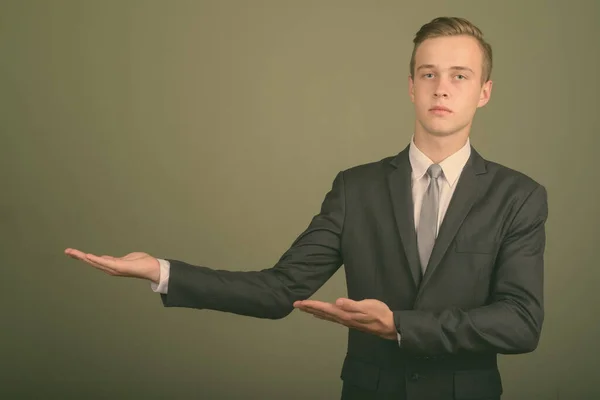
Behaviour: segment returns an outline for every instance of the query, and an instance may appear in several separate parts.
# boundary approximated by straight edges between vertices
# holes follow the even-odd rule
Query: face
[[[422,135],[445,136],[455,135],[468,136],[476,110],[486,104],[490,98],[492,82],[488,81],[482,84],[483,52],[476,39],[468,36],[453,36],[428,39],[421,43],[415,54],[415,61],[414,78],[409,78],[409,88],[411,100],[415,104],[416,118],[416,134]]]

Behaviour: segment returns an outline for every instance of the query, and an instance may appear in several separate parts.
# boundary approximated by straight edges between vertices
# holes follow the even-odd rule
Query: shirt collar
[[[444,177],[450,186],[453,187],[457,180],[470,156],[471,152],[470,139],[468,139],[462,148],[439,163],[443,171]],[[430,165],[434,162],[430,159],[414,144],[414,135],[411,139],[409,150],[409,157],[412,169],[412,176],[414,180],[419,180],[425,175]]]

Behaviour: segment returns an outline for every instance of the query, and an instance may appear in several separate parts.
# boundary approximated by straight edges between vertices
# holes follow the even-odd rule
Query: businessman
[[[548,208],[546,189],[528,176],[483,158],[470,144],[469,135],[476,110],[488,103],[492,89],[492,50],[477,27],[463,18],[441,17],[422,26],[415,36],[407,88],[415,110],[415,124],[411,142],[396,155],[338,172],[319,212],[274,266],[258,271],[216,270],[171,259],[159,259],[145,253],[133,253],[121,258],[99,256],[67,248],[65,253],[113,275],[148,279],[165,306],[216,310],[261,318],[282,319],[296,308],[327,321],[349,327],[347,353],[341,371],[343,399],[437,399],[500,399],[503,390],[496,355],[528,353],[537,347],[543,323],[543,259]],[[331,304],[309,299],[343,264],[349,296]]]

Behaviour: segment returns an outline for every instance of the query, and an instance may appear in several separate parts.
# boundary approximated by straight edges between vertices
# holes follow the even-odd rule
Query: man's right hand
[[[119,258],[106,255],[98,256],[89,253],[85,253],[75,249],[67,248],[64,253],[70,257],[83,261],[108,274],[113,276],[130,277],[146,279],[158,284],[160,277],[160,265],[157,259],[146,253],[140,252],[133,252]]]

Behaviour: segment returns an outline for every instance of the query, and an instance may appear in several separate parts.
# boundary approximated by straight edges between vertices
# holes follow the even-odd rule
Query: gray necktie
[[[422,272],[425,273],[437,234],[440,189],[437,178],[442,174],[442,168],[437,164],[432,164],[429,168],[427,172],[430,177],[430,182],[423,199],[419,222],[417,232],[417,240]]]

